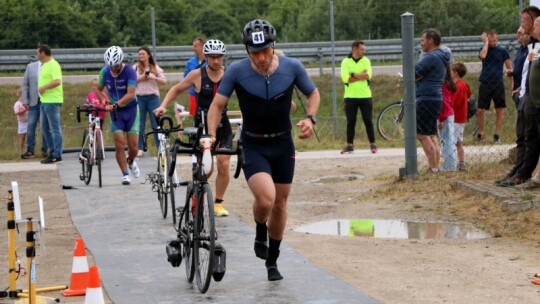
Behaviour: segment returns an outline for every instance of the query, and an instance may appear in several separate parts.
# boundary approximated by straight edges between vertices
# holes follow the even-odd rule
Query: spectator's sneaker
[[[47,158],[49,155],[47,151],[42,151],[42,155],[41,153],[42,157]]]
[[[228,216],[229,214],[229,212],[223,207],[221,203],[219,204],[215,204],[214,207],[215,216],[220,217],[224,216]]]
[[[517,176],[515,176],[511,178],[500,182],[497,184],[498,186],[507,187],[513,187],[524,183],[528,180],[524,180]]]
[[[138,166],[135,160],[133,160],[132,164],[128,166],[131,173],[133,177],[138,178],[140,175],[140,171]]]
[[[501,179],[495,181],[495,184],[500,185],[501,182],[512,179],[516,174],[514,172],[510,171],[505,175],[505,177]]]
[[[124,175],[121,182],[122,182],[122,185],[130,185],[131,180],[129,176],[130,175]]]
[[[352,145],[347,145],[347,146],[343,148],[340,152],[342,154],[349,153],[353,153],[354,149]]]
[[[499,143],[501,142],[500,137],[498,134],[494,134],[493,138],[494,142],[495,143]]]
[[[483,134],[478,133],[477,136],[477,141],[479,141],[483,140],[483,136],[484,138]]]
[[[466,166],[464,162],[459,162],[458,166],[457,167],[458,171],[466,171]]]
[[[139,157],[139,158],[144,156],[144,151],[142,150],[138,150],[137,157]]]
[[[50,156],[40,161],[43,164],[50,164],[60,162],[62,161],[62,158],[60,157],[54,157]]]
[[[370,146],[371,153],[375,154],[376,152],[377,154],[378,149],[376,144],[375,143],[371,143]]]
[[[21,155],[22,160],[23,159],[27,159],[34,158],[35,156],[34,152],[30,151],[27,151],[27,152]]]

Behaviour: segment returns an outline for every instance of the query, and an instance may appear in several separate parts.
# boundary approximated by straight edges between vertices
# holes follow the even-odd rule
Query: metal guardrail
[[[61,65],[63,70],[99,70],[103,65],[103,54],[107,48],[85,48],[83,49],[53,49],[53,56]],[[280,49],[288,56],[297,58],[304,63],[317,62],[322,67],[325,62],[331,62],[332,58],[331,42],[305,42],[303,43],[277,43],[276,48]],[[383,40],[365,40],[367,55],[371,60],[396,60],[401,61],[402,48],[400,39],[387,39]],[[192,46],[165,46],[156,48],[156,59],[160,66],[165,67],[184,68],[187,60],[193,56]],[[0,71],[24,71],[28,63],[36,60],[36,49],[32,50],[0,50]],[[481,36],[462,36],[458,37],[443,37],[443,43],[451,49],[454,57],[477,57],[478,52],[482,45]],[[227,46],[227,54],[225,60],[226,65],[230,62],[246,57],[245,46],[236,44]],[[350,53],[350,48],[352,41],[338,41],[334,43],[335,58],[339,61]],[[499,35],[499,44],[504,46],[512,53],[518,46],[515,40],[515,35]],[[123,47],[127,63],[134,63],[137,59],[138,47]],[[415,40],[417,46],[420,40]]]

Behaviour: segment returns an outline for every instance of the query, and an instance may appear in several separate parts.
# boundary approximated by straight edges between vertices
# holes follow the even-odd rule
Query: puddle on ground
[[[311,183],[318,183],[329,184],[343,182],[352,181],[362,179],[366,178],[364,177],[366,176],[359,174],[355,174],[351,175],[343,175],[329,176],[321,177],[317,179],[309,181]]]
[[[401,220],[371,219],[355,219],[351,220],[332,220],[314,223],[296,228],[294,231],[305,233],[325,235],[329,235],[350,236],[399,239],[463,239],[467,240],[482,239],[492,237],[490,235],[476,228],[472,224],[467,224],[436,222],[410,222]]]

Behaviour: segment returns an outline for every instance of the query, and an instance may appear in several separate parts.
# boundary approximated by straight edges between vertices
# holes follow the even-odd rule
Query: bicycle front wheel
[[[167,202],[168,198],[166,181],[167,167],[166,161],[166,157],[161,151],[158,155],[158,198],[160,205],[160,207],[163,218],[167,218],[167,208],[168,210]]]
[[[214,202],[211,190],[209,184],[203,184],[200,188],[200,192],[197,199],[196,213],[194,231],[194,247],[195,263],[196,279],[198,288],[201,293],[205,293],[208,289],[212,277],[214,260],[215,239],[216,235],[215,228]]]
[[[81,177],[82,179],[85,183],[87,186],[90,182],[92,173],[92,166],[90,162],[90,152],[88,148],[84,148],[82,154],[87,158],[84,160],[82,160],[82,170]]]
[[[403,108],[401,102],[396,102],[384,108],[379,115],[377,119],[377,128],[379,133],[381,137],[387,140],[404,140],[403,114]]]
[[[90,139],[88,136],[88,130],[86,129],[85,128],[82,140],[82,146],[81,155],[82,157],[80,158],[82,166],[82,171],[80,177],[81,180],[85,182],[86,186],[90,183],[92,171],[91,158],[91,149],[90,142],[89,144]]]
[[[183,212],[183,226],[181,222],[179,230],[185,235],[185,243],[183,247],[183,259],[185,262],[185,267],[187,280],[191,283],[193,281],[195,274],[194,260],[193,241],[194,214],[195,210],[195,200],[192,183],[186,188],[186,193],[185,206]]]

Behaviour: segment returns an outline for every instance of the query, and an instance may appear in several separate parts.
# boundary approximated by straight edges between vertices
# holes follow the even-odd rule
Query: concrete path
[[[161,216],[156,194],[152,192],[150,184],[142,184],[145,175],[156,167],[154,158],[146,156],[139,161],[142,177],[133,180],[131,186],[122,186],[120,182],[121,176],[113,154],[108,152],[103,167],[103,188],[97,187],[97,176],[93,177],[90,185],[86,186],[78,177],[81,169],[76,154],[63,154],[63,162],[57,164],[63,184],[76,187],[65,191],[73,221],[94,257],[99,268],[104,287],[114,303],[290,303],[379,303],[376,300],[312,264],[284,242],[278,264],[285,280],[274,282],[267,281],[264,261],[256,258],[253,252],[254,229],[241,222],[234,215],[216,220],[220,243],[225,246],[227,254],[227,271],[221,283],[212,281],[208,292],[203,295],[198,292],[196,285],[189,284],[186,279],[184,263],[178,268],[173,268],[166,260],[165,245],[175,234],[170,216],[165,220]],[[185,194],[181,187],[176,196],[183,199]],[[313,158],[317,155],[305,153]]]

